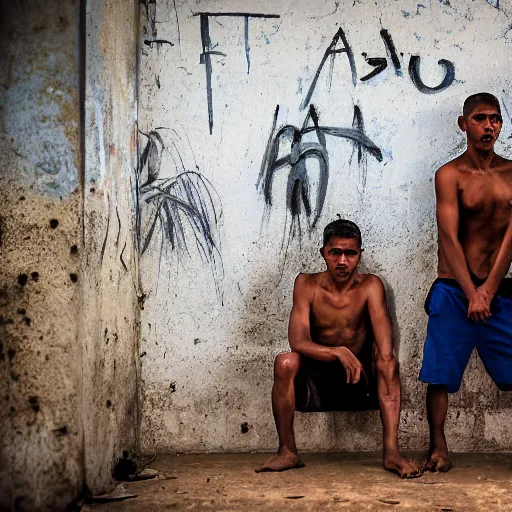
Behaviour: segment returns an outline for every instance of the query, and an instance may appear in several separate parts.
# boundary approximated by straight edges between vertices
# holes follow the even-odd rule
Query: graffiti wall
[[[363,234],[363,268],[382,277],[386,284],[403,384],[402,445],[422,450],[428,441],[423,401],[426,387],[417,380],[426,325],[423,302],[437,269],[433,176],[439,166],[463,151],[465,139],[455,123],[466,95],[486,90],[501,98],[505,122],[497,152],[511,157],[510,113],[512,106],[508,68],[511,8],[500,2],[443,0],[394,2],[285,0],[281,2],[146,0],[141,7],[139,113],[137,184],[137,224],[144,303],[141,322],[141,440],[144,451],[241,451],[274,449],[277,441],[270,406],[273,358],[287,348],[287,327],[294,277],[300,272],[314,272],[324,268],[318,251],[323,227],[339,215],[359,223]],[[460,393],[453,397],[447,427],[450,445],[456,450],[508,449],[512,401],[494,387],[479,361],[472,358]],[[377,412],[296,415],[298,449],[376,450],[380,445],[380,424]]]

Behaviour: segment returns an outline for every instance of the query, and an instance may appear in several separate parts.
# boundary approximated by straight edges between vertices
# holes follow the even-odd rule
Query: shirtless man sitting
[[[510,266],[512,255],[512,226],[510,222],[512,193],[512,162],[496,154],[493,148],[503,126],[499,100],[488,92],[469,96],[464,103],[462,116],[458,118],[459,128],[467,134],[467,149],[462,155],[442,166],[436,173],[435,182],[438,231],[438,277],[432,286],[426,300],[425,309],[429,316],[420,380],[427,383],[427,414],[430,430],[430,446],[428,459],[424,465],[425,470],[448,471],[451,467],[444,430],[448,404],[448,393],[458,392],[464,371],[472,351],[476,347],[487,371],[501,390],[512,390],[512,279],[503,279]]]
[[[398,474],[403,478],[419,476],[421,472],[416,464],[403,458],[398,449],[398,430],[400,407],[400,384],[397,361],[393,352],[391,323],[388,315],[384,286],[376,275],[357,273],[362,250],[360,229],[352,222],[340,219],[327,225],[324,231],[321,253],[327,265],[327,271],[314,274],[300,274],[296,277],[289,326],[289,341],[291,352],[280,353],[275,359],[272,404],[279,441],[278,452],[255,471],[279,471],[304,466],[297,453],[293,428],[294,411],[312,412],[321,411],[380,409],[383,428],[383,460],[385,468]],[[373,353],[376,353],[376,379],[372,367]]]

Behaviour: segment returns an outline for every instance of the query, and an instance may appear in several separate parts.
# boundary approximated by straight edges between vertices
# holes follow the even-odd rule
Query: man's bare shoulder
[[[442,178],[446,179],[450,177],[456,177],[461,171],[464,167],[462,156],[460,156],[448,162],[443,165],[437,170],[435,174],[437,179]]]
[[[358,274],[358,278],[360,281],[360,286],[366,290],[371,293],[376,291],[380,291],[384,289],[383,283],[380,277],[374,274]]]
[[[326,272],[321,272],[317,273],[302,273],[298,274],[295,280],[295,287],[304,288],[313,288],[318,285],[323,276]]]
[[[512,173],[512,160],[503,157],[498,155],[496,155],[496,162],[494,166],[494,167],[497,172],[501,172],[508,175]]]

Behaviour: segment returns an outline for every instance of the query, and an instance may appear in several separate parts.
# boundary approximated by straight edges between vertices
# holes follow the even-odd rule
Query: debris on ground
[[[112,491],[99,495],[93,495],[91,500],[97,503],[104,503],[114,501],[119,501],[138,497],[137,494],[132,493],[122,484],[118,484]]]
[[[378,501],[386,504],[395,505],[400,504],[400,501],[391,499],[378,499]]]
[[[129,481],[136,481],[152,479],[160,476],[160,472],[154,469],[150,468],[144,468],[143,470],[129,475],[128,478]]]
[[[118,481],[129,481],[129,482],[153,479],[155,478],[161,480],[174,479],[178,478],[166,473],[162,473],[154,469],[146,467],[155,460],[156,454],[149,457],[142,457],[135,455],[130,456],[127,451],[123,451],[123,455],[114,468],[113,475],[114,479]]]

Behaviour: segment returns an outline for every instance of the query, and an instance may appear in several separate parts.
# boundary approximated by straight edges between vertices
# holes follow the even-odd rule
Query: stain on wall
[[[78,338],[79,286],[68,278],[71,273],[80,274],[78,259],[69,253],[71,245],[81,246],[80,194],[78,188],[78,170],[80,165],[78,84],[79,80],[79,2],[62,2],[21,4],[16,2],[2,2],[0,36],[2,74],[0,92],[0,207],[2,233],[0,252],[0,372],[2,405],[0,411],[0,509],[22,511],[63,509],[80,490],[83,482],[80,383],[81,352]]]
[[[507,10],[496,2],[383,2],[283,1],[206,1],[159,2],[148,3],[141,21],[140,40],[160,37],[174,43],[140,47],[139,129],[146,134],[157,127],[184,127],[202,175],[213,185],[222,202],[223,301],[219,301],[209,270],[193,254],[179,262],[149,245],[141,260],[141,282],[146,297],[141,319],[141,445],[144,451],[241,451],[274,449],[277,441],[270,409],[273,357],[287,347],[287,326],[294,275],[323,269],[318,252],[323,226],[339,214],[361,225],[365,249],[362,267],[381,276],[387,283],[403,380],[402,446],[422,450],[428,442],[424,405],[425,386],[417,381],[427,318],[422,304],[436,271],[436,242],[433,183],[435,169],[464,150],[464,138],[455,125],[466,95],[488,89],[510,107],[507,54],[511,36]],[[502,450],[511,448],[503,418],[510,418],[510,405],[491,383],[480,362],[473,358],[460,393],[453,397],[447,429],[450,445],[457,450]],[[296,426],[300,450],[366,450],[380,447],[380,422],[376,412],[297,415]],[[512,155],[507,124],[497,150],[506,156]],[[161,160],[161,178],[172,175],[173,162]]]
[[[102,492],[112,483],[112,469],[125,449],[134,450],[137,441],[138,265],[133,178],[136,165],[135,139],[138,3],[127,0],[110,2],[67,2],[2,2],[0,36],[2,73],[0,92],[0,359],[1,398],[0,421],[0,506],[2,510],[30,511],[63,510],[86,485],[93,492]]]

